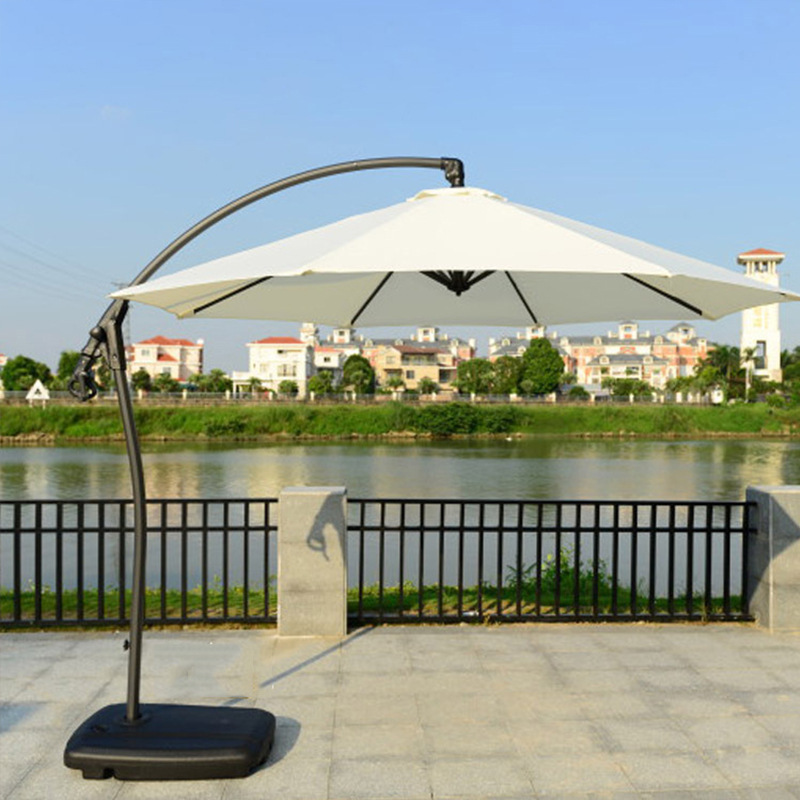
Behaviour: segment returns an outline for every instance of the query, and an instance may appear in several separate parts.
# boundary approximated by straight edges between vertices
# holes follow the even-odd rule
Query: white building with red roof
[[[288,380],[297,383],[299,397],[305,397],[307,390],[307,380],[312,373],[313,361],[313,343],[289,336],[274,336],[247,343],[249,354],[249,372],[234,372],[232,376],[235,390],[251,390],[253,379],[259,380],[262,389],[277,392],[281,383]]]
[[[779,307],[777,303],[743,310],[740,347],[742,355],[749,351],[753,352],[753,359],[749,363],[754,375],[764,380],[781,382],[782,372],[780,364],[781,342],[779,316]],[[759,248],[739,254],[737,261],[744,266],[746,276],[776,288],[779,284],[777,266],[786,258],[784,253],[763,248]]]
[[[174,339],[161,336],[156,336],[134,344],[129,348],[127,369],[129,377],[142,368],[154,379],[160,375],[165,374],[182,383],[186,383],[192,376],[203,372],[203,354],[204,342],[200,338],[196,342],[186,339]]]

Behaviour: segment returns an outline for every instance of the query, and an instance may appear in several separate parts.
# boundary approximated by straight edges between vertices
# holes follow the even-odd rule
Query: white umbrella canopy
[[[143,302],[185,317],[287,320],[309,320],[332,325],[386,326],[413,323],[511,325],[583,323],[634,317],[641,319],[715,319],[748,307],[800,299],[800,295],[759,283],[734,272],[624,236],[509,201],[489,191],[465,186],[424,191],[407,201],[196,266],[115,292],[112,297]]]

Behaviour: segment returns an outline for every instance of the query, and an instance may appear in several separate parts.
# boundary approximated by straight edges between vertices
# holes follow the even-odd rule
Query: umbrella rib
[[[703,310],[669,293],[651,285],[645,281],[630,274],[626,273],[621,273],[627,278],[664,297],[691,311],[701,317],[705,316]]]
[[[505,272],[508,279],[525,308],[530,315],[534,323],[538,325],[539,324],[538,320],[521,291],[509,272]]]
[[[241,286],[217,298],[194,309],[192,313],[195,315],[236,295],[268,280],[274,276],[262,276],[262,277]]]
[[[389,271],[385,276],[352,318],[350,322],[350,326],[354,325],[360,316],[375,297],[393,275],[393,271]]]

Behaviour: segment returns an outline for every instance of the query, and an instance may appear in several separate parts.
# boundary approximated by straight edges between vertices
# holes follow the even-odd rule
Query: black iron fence
[[[133,559],[133,508],[127,500],[48,501],[0,502],[0,627],[124,625],[128,620],[131,598],[131,570]],[[276,499],[176,500],[161,499],[148,501],[145,614],[148,625],[275,622],[277,605],[275,589],[276,553]]]
[[[349,499],[348,578],[351,621],[356,624],[383,622],[658,620],[750,620],[747,604],[747,539],[751,506],[745,502],[473,501],[416,499]],[[129,615],[133,537],[132,505],[126,500],[47,501],[0,501],[0,628],[124,625]],[[145,615],[148,624],[274,624],[277,613],[277,498],[256,499],[156,500],[148,501]]]
[[[747,545],[750,505],[743,502],[447,501],[372,499],[351,501],[351,568],[355,570],[354,618],[359,622],[490,620],[494,621],[685,620],[747,620]]]

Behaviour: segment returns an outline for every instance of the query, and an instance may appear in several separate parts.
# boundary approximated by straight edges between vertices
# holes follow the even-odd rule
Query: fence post
[[[800,486],[747,487],[746,500],[758,504],[751,517],[748,541],[748,596],[750,609],[759,624],[774,632],[800,631]]]
[[[345,636],[347,632],[347,586],[346,489],[342,487],[289,487],[281,491],[279,504],[278,543],[278,634],[284,636]]]

